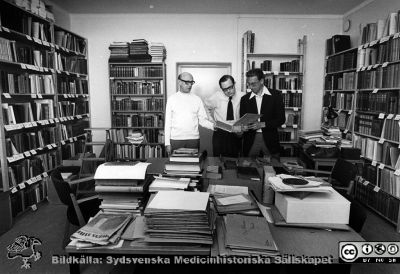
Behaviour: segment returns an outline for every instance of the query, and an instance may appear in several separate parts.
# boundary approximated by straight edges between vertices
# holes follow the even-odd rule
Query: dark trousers
[[[213,142],[213,153],[214,157],[224,156],[225,157],[238,157],[240,152],[241,155],[241,140],[236,134],[228,132],[223,130],[217,129],[218,130],[214,131],[212,140]]]
[[[199,149],[200,147],[200,139],[196,139],[180,140],[172,140],[172,139],[170,140],[171,144],[171,152],[179,148],[195,148]]]

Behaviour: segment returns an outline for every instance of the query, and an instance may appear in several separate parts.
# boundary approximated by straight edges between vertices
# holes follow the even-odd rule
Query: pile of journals
[[[150,45],[150,52],[149,52],[152,57],[152,62],[162,62],[165,60],[166,56],[166,50],[164,44],[162,43],[151,42]]]
[[[241,186],[221,185],[209,185],[207,192],[209,192],[213,199],[214,205],[219,215],[230,213],[235,213],[249,215],[261,215],[256,202],[249,194],[248,191],[248,187]]]
[[[241,256],[259,255],[268,256],[273,256],[279,254],[278,248],[271,233],[267,222],[264,217],[249,216],[234,214],[229,214],[225,216],[218,218],[216,222],[217,226],[217,240],[218,252],[220,256],[228,256],[232,255]]]
[[[148,46],[148,42],[144,39],[135,39],[130,43],[129,44],[129,57],[130,61],[135,62],[151,62],[151,55],[147,53],[149,49]]]
[[[162,177],[155,177],[154,181],[150,184],[149,191],[150,192],[164,191],[179,190],[187,190],[191,180],[190,178],[182,178]]]
[[[140,144],[144,142],[146,142],[145,139],[145,135],[144,135],[140,132],[132,132],[129,136],[125,137],[131,144]]]
[[[97,169],[94,178],[96,182],[95,189],[99,194],[99,197],[102,201],[100,208],[107,212],[128,212],[132,214],[139,215],[143,209],[143,206],[148,194],[148,187],[152,178],[151,176],[146,176],[146,170],[149,164],[150,163],[134,162],[111,162],[100,165]]]
[[[122,244],[120,241],[121,235],[125,228],[131,221],[133,218],[131,214],[127,213],[106,213],[101,211],[90,220],[87,224],[71,235],[72,242],[68,245],[73,246],[81,248],[92,248],[98,246],[114,245],[118,246]]]
[[[201,192],[173,191],[159,191],[153,197],[153,194],[144,212],[145,220],[145,242],[162,244],[201,245],[212,245],[213,241],[214,213],[210,210],[209,193]]]
[[[195,178],[201,176],[201,168],[200,163],[201,158],[197,149],[181,148],[173,151],[168,163],[165,164],[165,169],[164,173],[168,176],[181,177],[186,177]]]
[[[112,42],[110,46],[109,45],[110,55],[110,60],[115,61],[127,60],[128,58],[129,53],[128,44],[127,42]]]

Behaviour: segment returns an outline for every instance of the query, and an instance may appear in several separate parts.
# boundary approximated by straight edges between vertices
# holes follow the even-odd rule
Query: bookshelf
[[[115,158],[118,160],[132,160],[162,157],[165,153],[164,144],[164,129],[166,94],[166,66],[164,62],[146,62],[134,63],[117,61],[110,59],[109,63],[111,114],[112,126],[110,130],[110,134],[114,144]],[[128,136],[142,136],[143,140],[140,144],[135,144],[128,141]]]
[[[307,41],[307,37],[305,36],[297,41],[297,53],[255,53],[255,34],[251,31],[246,31],[242,38],[242,52],[241,75],[241,86],[243,91],[247,91],[246,80],[245,73],[252,68],[261,68],[264,72],[265,76],[264,81],[266,87],[280,90],[283,96],[285,109],[286,121],[279,130],[279,139],[281,144],[285,149],[285,155],[288,148],[288,156],[293,155],[294,151],[293,147],[298,141],[298,130],[302,129],[303,105],[304,79],[306,72],[306,66],[305,62],[306,58]]]
[[[400,149],[399,131],[400,111],[400,81],[397,76],[400,70],[400,26],[395,24],[394,16],[389,16],[388,21],[380,20],[376,23],[369,23],[363,28],[359,46],[328,55],[326,65],[324,100],[324,109],[331,105],[339,114],[337,121],[332,124],[340,127],[343,137],[352,139],[354,147],[359,148],[364,162],[356,183],[354,197],[396,226],[397,231],[400,232],[399,212],[400,204],[400,163],[399,159]],[[346,123],[340,122],[341,114],[345,108],[348,119]],[[325,116],[323,112],[322,120],[326,123]],[[350,93],[352,103],[348,98]],[[354,118],[347,114],[353,114]],[[344,123],[348,126],[343,128]]]
[[[334,53],[333,46],[327,44],[326,51],[324,85],[322,119],[322,125],[326,127],[338,127],[341,133],[343,139],[352,140],[352,136],[353,130],[356,87],[357,75],[356,71],[357,65],[357,48],[352,48],[337,52]],[[326,116],[329,107],[331,107],[338,115],[337,119],[328,120]],[[328,39],[328,42],[331,43],[332,39]]]
[[[400,200],[400,192],[399,185],[400,181],[399,142],[399,132],[400,110],[399,99],[400,81],[397,76],[400,70],[400,31],[399,27],[383,33],[379,34],[374,31],[373,22],[364,27],[361,42],[357,49],[358,55],[357,78],[357,97],[354,138],[355,146],[361,149],[365,164],[362,172],[362,176],[358,181],[355,195],[358,199],[371,208],[387,220],[397,226],[397,231],[400,232],[399,214]]]
[[[87,66],[86,56],[87,40],[66,30],[63,30],[70,38],[60,42],[55,36],[62,29],[55,25],[53,16],[41,0],[38,7],[21,7],[7,1],[0,1],[0,101],[2,108],[0,115],[0,138],[1,188],[2,193],[9,193],[9,209],[0,209],[2,213],[9,213],[14,218],[29,209],[35,210],[38,203],[46,199],[49,174],[55,168],[61,164],[62,160],[71,157],[71,151],[75,153],[79,144],[85,137],[80,129],[87,126],[89,122]],[[77,39],[81,42],[69,42]],[[72,46],[79,44],[79,48]]]

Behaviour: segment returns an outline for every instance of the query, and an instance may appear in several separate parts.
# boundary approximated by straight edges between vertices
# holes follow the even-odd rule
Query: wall
[[[352,47],[356,47],[359,45],[360,33],[360,24],[364,24],[377,22],[379,18],[380,19],[386,19],[391,12],[397,12],[400,8],[400,1],[396,0],[370,0],[363,3],[366,3],[352,10],[345,14],[343,18],[343,22],[348,19],[352,20],[351,21],[351,27],[347,34],[351,36]]]
[[[341,16],[253,16],[193,14],[189,15],[175,14],[103,14],[99,15],[91,14],[71,14],[71,30],[89,39],[89,73],[90,83],[92,127],[107,127],[111,125],[110,112],[108,70],[109,44],[113,41],[129,41],[136,38],[142,38],[155,42],[163,42],[167,50],[167,96],[171,95],[176,89],[176,62],[231,62],[233,74],[239,84],[241,36],[248,28],[256,32],[256,49],[265,52],[296,52],[297,39],[301,38],[304,34],[308,36],[308,43],[307,72],[305,94],[305,129],[319,129],[322,101],[325,39],[341,31],[342,20]]]

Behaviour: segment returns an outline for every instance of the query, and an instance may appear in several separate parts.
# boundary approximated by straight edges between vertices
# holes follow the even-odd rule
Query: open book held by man
[[[262,115],[251,113],[246,113],[246,114],[236,121],[228,121],[224,122],[220,121],[216,121],[215,127],[216,127],[229,132],[240,132],[245,131],[248,126],[253,124],[257,124],[260,128],[265,127],[265,122],[260,122],[259,119]]]

